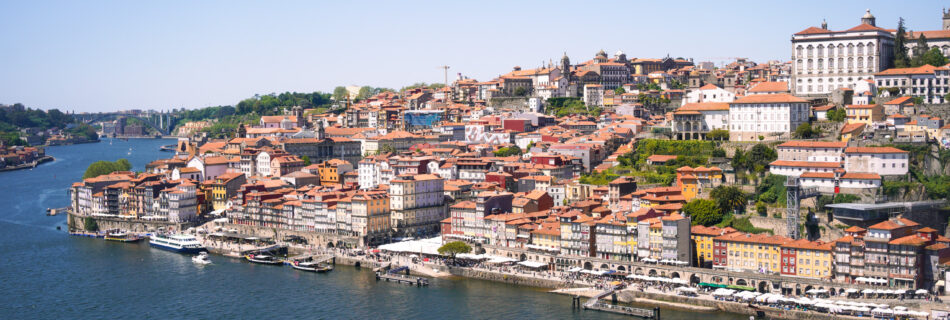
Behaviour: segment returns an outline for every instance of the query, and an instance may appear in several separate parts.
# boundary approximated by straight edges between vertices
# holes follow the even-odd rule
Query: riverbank
[[[43,163],[54,161],[56,159],[52,156],[46,155],[48,156],[41,157],[37,159],[32,162],[13,166],[8,166],[0,168],[0,172],[12,171],[26,169],[31,169]]]

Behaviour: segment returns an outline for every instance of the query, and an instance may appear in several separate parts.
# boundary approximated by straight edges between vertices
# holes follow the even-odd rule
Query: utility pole
[[[445,65],[441,66],[438,67],[441,68],[444,70],[444,84],[447,88],[448,87],[447,80],[447,72],[450,67],[451,66]]]

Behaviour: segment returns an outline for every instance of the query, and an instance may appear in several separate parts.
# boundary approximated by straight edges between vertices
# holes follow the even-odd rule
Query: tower
[[[569,76],[570,70],[570,61],[568,57],[565,52],[561,60],[561,69],[562,75],[563,73],[565,77]]]
[[[303,127],[306,122],[304,119],[304,115],[303,108],[300,106],[293,106],[291,110],[291,115],[295,117],[296,119],[296,123],[297,127]]]
[[[323,119],[317,119],[314,124],[315,128],[314,130],[316,139],[321,140],[325,139],[325,132],[323,123]]]
[[[867,24],[872,26],[876,26],[875,22],[876,20],[874,16],[870,13],[870,9],[866,9],[866,13],[861,19],[862,24]]]
[[[950,30],[950,11],[943,9],[942,24],[943,30]]]
[[[787,203],[786,201],[787,209],[786,215],[787,223],[787,237],[794,239],[800,239],[799,224],[799,202],[800,198],[799,189],[800,188],[797,177],[788,177],[785,185],[787,189]]]
[[[828,26],[826,21],[824,18],[821,25],[821,29],[823,29],[828,30]]]

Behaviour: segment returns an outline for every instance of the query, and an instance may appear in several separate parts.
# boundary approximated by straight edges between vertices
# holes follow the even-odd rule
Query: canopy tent
[[[567,272],[569,272],[573,273],[578,272],[584,269],[580,267],[573,267],[575,268],[568,269]]]
[[[442,246],[442,241],[440,237],[435,237],[427,239],[412,240],[393,243],[382,245],[378,247],[380,250],[393,252],[412,253],[431,255],[439,255],[438,248]]]
[[[490,257],[488,261],[486,261],[487,263],[492,264],[501,264],[515,262],[518,260],[504,257]]]

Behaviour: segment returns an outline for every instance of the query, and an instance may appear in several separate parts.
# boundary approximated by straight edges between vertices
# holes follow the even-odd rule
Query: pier
[[[376,277],[377,281],[384,280],[388,282],[391,281],[405,284],[414,285],[418,287],[427,286],[428,284],[428,279],[421,277],[409,276],[409,268],[406,266],[402,266],[383,273],[382,269],[376,272]]]
[[[47,208],[46,213],[47,216],[55,216],[58,214],[68,212],[69,207],[64,207],[60,208]]]
[[[616,291],[622,290],[622,286],[618,285],[610,288],[602,292],[591,298],[582,305],[580,303],[580,297],[577,296],[572,299],[572,308],[582,308],[586,310],[593,310],[633,316],[645,319],[649,319],[660,320],[660,312],[659,308],[649,309],[632,307],[600,302],[600,300],[609,296],[613,296],[613,300],[616,301]]]

